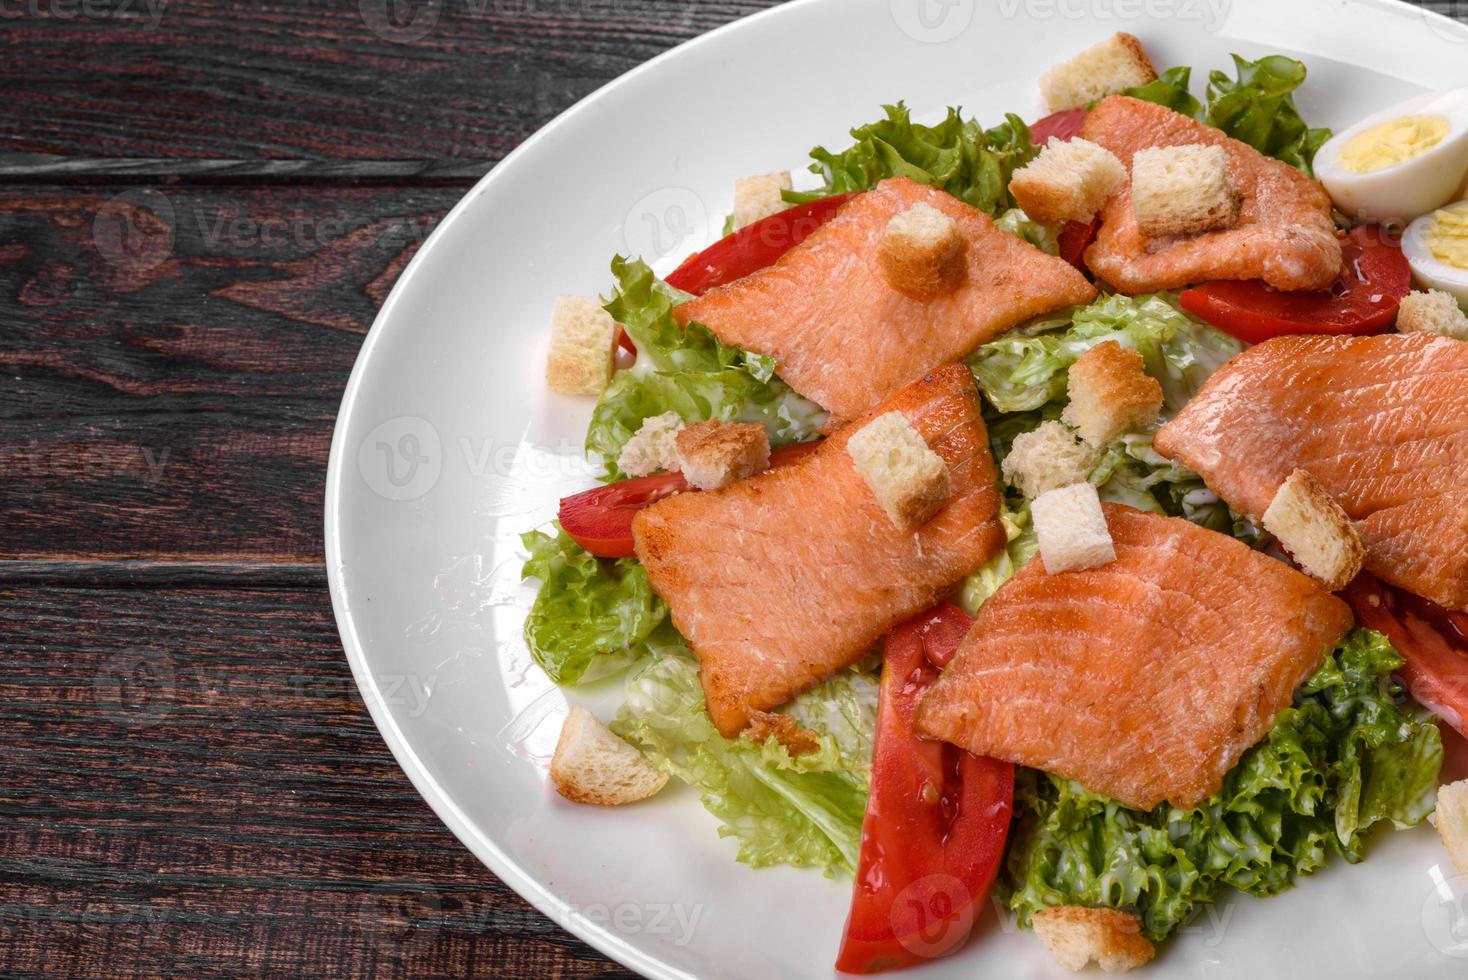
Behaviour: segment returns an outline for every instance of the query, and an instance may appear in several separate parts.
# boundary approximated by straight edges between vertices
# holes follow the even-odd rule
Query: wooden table
[[[482,173],[553,116],[602,84],[671,46],[769,4],[755,0],[452,0],[403,3],[400,22],[388,19],[394,0],[171,0],[156,18],[157,0],[20,0],[0,6],[0,800],[0,976],[144,977],[337,976],[630,977],[545,918],[493,877],[439,822],[394,763],[358,696],[339,644],[324,577],[321,509],[328,447],[343,386],[376,310],[425,235]],[[438,10],[437,22],[417,41],[399,27]]]
[[[769,4],[763,0],[403,0],[16,0],[0,9],[0,591],[0,976],[205,977],[311,975],[551,977],[629,976],[530,908],[474,860],[429,811],[392,760],[359,700],[339,646],[322,569],[321,502],[329,440],[343,385],[373,315],[418,244],[481,173],[571,102],[669,46]],[[1468,14],[1462,0],[1435,6]]]

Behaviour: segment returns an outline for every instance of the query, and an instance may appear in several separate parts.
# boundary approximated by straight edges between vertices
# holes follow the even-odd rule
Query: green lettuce
[[[1306,79],[1307,71],[1303,62],[1281,55],[1270,55],[1252,62],[1234,53],[1235,78],[1217,70],[1210,72],[1206,107],[1189,93],[1190,70],[1184,67],[1170,69],[1152,83],[1127,90],[1127,95],[1161,104],[1206,123],[1272,157],[1285,161],[1309,175],[1316,150],[1332,135],[1329,129],[1308,127],[1293,101],[1293,93]]]
[[[1108,906],[1137,910],[1149,937],[1165,939],[1227,885],[1260,897],[1277,894],[1324,865],[1332,852],[1353,863],[1361,859],[1365,835],[1380,822],[1403,828],[1417,825],[1432,810],[1443,753],[1437,724],[1399,706],[1401,691],[1390,675],[1403,662],[1385,636],[1357,629],[1338,647],[1277,720],[1274,729],[1229,772],[1220,793],[1193,811],[1163,805],[1148,813],[1134,810],[1087,791],[1076,782],[1024,769],[1017,787],[1015,832],[1003,880],[1004,897],[1024,925],[1041,908],[1062,905]]]
[[[1027,503],[1013,510],[1007,503],[1001,507],[1000,519],[1007,536],[1006,547],[978,570],[965,579],[958,594],[958,604],[971,616],[976,616],[979,608],[1038,551],[1038,539],[1034,531],[1030,511]]]
[[[619,452],[646,419],[672,410],[689,422],[716,419],[763,423],[776,446],[808,439],[827,417],[822,409],[797,395],[775,375],[776,359],[722,344],[706,327],[695,323],[680,327],[673,315],[673,307],[693,297],[660,281],[645,263],[616,257],[611,265],[618,287],[605,308],[624,326],[639,352],[634,367],[617,372],[595,407],[586,438],[586,448],[605,459],[606,479],[624,478],[616,463]]]
[[[520,536],[530,555],[522,570],[522,579],[538,579],[541,584],[524,626],[524,637],[534,658],[556,684],[573,685],[598,679],[626,666],[635,657],[635,650],[667,616],[667,607],[652,589],[644,567],[634,559],[601,559],[588,554],[557,526],[554,535],[534,530]]]
[[[852,874],[856,865],[868,788],[879,678],[868,670],[848,670],[798,698],[788,710],[798,723],[819,736],[817,750],[793,756],[773,735],[761,744],[746,737],[725,739],[709,720],[696,664],[671,626],[659,630],[647,645],[651,655],[627,677],[625,702],[612,726],[613,731],[641,749],[649,760],[699,791],[704,806],[720,820],[720,835],[738,840],[737,860],[755,867],[783,864],[822,869],[827,875]]]
[[[819,146],[811,151],[811,171],[823,177],[823,188],[810,192],[783,192],[786,200],[796,204],[838,193],[866,190],[884,179],[899,176],[941,189],[996,218],[1015,205],[1007,187],[1012,173],[1038,155],[1028,127],[1018,116],[1007,114],[1003,123],[987,131],[950,106],[945,119],[932,127],[912,122],[908,108],[900,103],[883,107],[886,118],[851,130],[855,145],[836,153]]]
[[[1084,307],[1044,317],[979,347],[967,361],[988,401],[1002,414],[1035,410],[1064,397],[1068,368],[1088,349],[1110,339],[1142,353],[1148,372],[1162,383],[1168,411],[1176,412],[1196,391],[1209,374],[1243,349],[1239,341],[1183,313],[1168,293],[1137,296],[1107,295]]]

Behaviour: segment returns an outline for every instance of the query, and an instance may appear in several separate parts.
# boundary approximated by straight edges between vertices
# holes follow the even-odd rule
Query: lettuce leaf
[[[1210,72],[1206,107],[1189,93],[1190,68],[1180,67],[1170,69],[1153,82],[1127,90],[1125,94],[1163,105],[1220,129],[1229,136],[1296,167],[1308,175],[1313,175],[1312,164],[1315,153],[1331,134],[1329,129],[1308,127],[1294,103],[1292,93],[1306,80],[1307,70],[1303,62],[1281,55],[1270,55],[1252,62],[1234,53],[1235,78],[1217,70]]]
[[[944,120],[933,126],[912,123],[907,107],[900,103],[883,107],[886,118],[851,130],[855,145],[838,153],[819,146],[810,152],[814,162],[809,169],[823,178],[823,188],[812,192],[783,192],[786,200],[796,204],[838,193],[866,190],[884,179],[899,176],[942,189],[995,218],[1015,205],[1007,189],[1013,171],[1029,162],[1038,152],[1027,126],[1019,117],[1008,113],[1003,124],[984,131],[974,120],[963,118],[958,109],[950,107]]]
[[[634,367],[616,373],[595,407],[586,438],[586,449],[604,457],[606,479],[624,478],[616,463],[619,452],[647,418],[673,410],[687,422],[714,418],[764,424],[775,446],[808,439],[827,417],[819,407],[796,394],[775,375],[776,359],[722,344],[707,328],[694,322],[682,328],[672,314],[674,307],[692,297],[661,281],[644,262],[618,257],[611,264],[618,288],[605,308],[623,325],[639,351]]]
[[[1024,925],[1038,909],[1062,904],[1134,908],[1142,917],[1144,931],[1155,940],[1171,935],[1226,885],[1262,897],[1288,889],[1297,877],[1318,870],[1333,852],[1353,863],[1360,860],[1364,837],[1379,822],[1402,828],[1416,825],[1432,810],[1443,751],[1435,722],[1397,706],[1402,693],[1390,675],[1403,661],[1384,636],[1357,629],[1343,641],[1277,720],[1274,729],[1229,772],[1220,793],[1193,811],[1163,805],[1148,813],[1135,810],[1089,792],[1075,782],[1028,770],[1022,771],[1017,791],[1015,832],[1004,876],[1005,899]]]
[[[634,559],[601,560],[584,551],[557,524],[554,536],[537,530],[520,535],[530,554],[521,572],[524,579],[537,579],[542,583],[524,625],[524,635],[532,655],[556,684],[573,685],[598,679],[626,666],[634,656],[634,651],[667,616],[667,607],[652,589],[644,567]]]
[[[1002,414],[1035,410],[1064,397],[1068,369],[1086,350],[1109,339],[1142,353],[1148,372],[1162,382],[1168,410],[1175,413],[1196,391],[1206,377],[1243,348],[1239,341],[1183,313],[1169,293],[1137,296],[1108,295],[1082,308],[1039,319],[980,347],[967,361],[988,401]]]
[[[647,643],[652,655],[627,677],[625,702],[611,728],[640,749],[651,762],[698,790],[705,807],[721,821],[720,835],[738,840],[737,860],[756,868],[777,864],[820,868],[828,875],[854,873],[867,795],[879,678],[866,670],[848,670],[798,698],[789,710],[799,723],[819,736],[819,749],[793,757],[773,736],[761,744],[744,737],[729,740],[719,735],[708,716],[695,662],[674,629],[667,625]]]

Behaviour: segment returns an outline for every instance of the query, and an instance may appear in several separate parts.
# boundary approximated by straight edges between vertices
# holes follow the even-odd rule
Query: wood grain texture
[[[398,769],[365,711],[340,653],[324,580],[311,589],[262,592],[240,589],[130,590],[0,587],[0,727],[7,735],[0,761],[0,975],[97,978],[274,976],[557,977],[625,976],[514,895],[451,838]]]

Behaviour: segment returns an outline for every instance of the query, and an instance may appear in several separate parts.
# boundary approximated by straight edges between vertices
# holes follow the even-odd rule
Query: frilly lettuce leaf
[[[829,875],[852,873],[856,864],[867,794],[878,687],[878,676],[865,670],[849,670],[799,697],[788,710],[799,723],[818,735],[819,749],[794,756],[773,736],[763,743],[722,737],[709,720],[695,662],[672,627],[664,627],[650,640],[651,656],[627,677],[625,704],[611,727],[617,734],[640,748],[651,762],[698,790],[704,806],[721,821],[720,835],[738,840],[738,860],[754,867],[782,864],[820,868]]]
[[[617,372],[596,405],[586,437],[586,448],[604,457],[607,479],[623,478],[616,461],[621,449],[647,418],[672,410],[689,422],[716,418],[764,424],[775,446],[808,439],[825,419],[826,413],[775,377],[776,359],[722,344],[707,328],[694,322],[682,328],[673,317],[672,308],[693,297],[666,284],[643,262],[616,257],[611,266],[618,285],[606,308],[625,328],[639,352],[634,367]]]
[[[815,162],[809,169],[823,178],[823,188],[812,192],[783,192],[786,200],[795,203],[817,199],[833,194],[865,190],[885,179],[899,175],[946,191],[995,218],[1015,205],[1007,189],[1012,173],[1039,153],[1027,126],[1018,116],[1007,114],[1004,123],[985,131],[973,119],[964,119],[957,108],[949,108],[945,119],[932,127],[912,122],[905,104],[883,106],[886,118],[851,130],[854,146],[837,153],[818,146],[810,153]]]
[[[556,684],[573,685],[604,677],[629,664],[635,650],[667,616],[667,606],[653,591],[643,566],[634,559],[601,559],[588,554],[557,526],[554,535],[535,530],[520,536],[530,555],[522,570],[522,578],[539,580],[541,585],[524,626],[524,637],[533,656]]]
[[[1125,907],[1139,912],[1145,933],[1156,940],[1172,934],[1226,885],[1259,896],[1274,895],[1323,865],[1333,851],[1352,863],[1360,860],[1364,836],[1379,822],[1402,828],[1417,824],[1432,810],[1443,753],[1438,728],[1429,718],[1399,708],[1400,690],[1389,674],[1403,662],[1384,636],[1358,629],[1346,638],[1277,720],[1274,729],[1231,770],[1220,793],[1193,811],[1163,805],[1150,812],[1136,811],[1089,792],[1075,782],[1029,770],[1021,771],[1017,792],[1015,832],[1004,877],[1005,899],[1024,925],[1041,908],[1060,905]]]
[[[1128,95],[1160,104],[1215,127],[1232,137],[1311,175],[1314,154],[1331,135],[1330,129],[1308,127],[1294,104],[1292,93],[1306,80],[1307,70],[1302,62],[1279,54],[1251,61],[1234,53],[1235,79],[1218,70],[1210,72],[1206,107],[1188,92],[1190,71],[1187,67],[1172,68],[1149,84],[1127,90]]]

